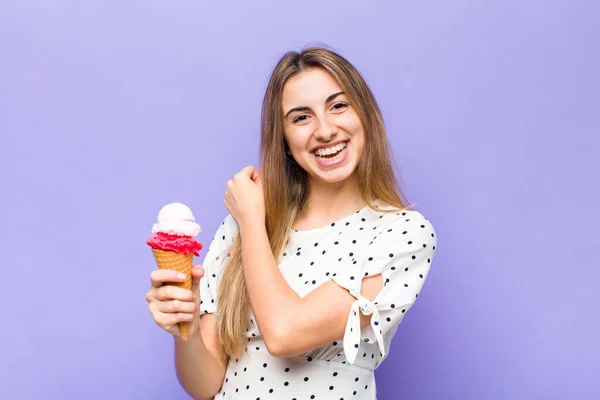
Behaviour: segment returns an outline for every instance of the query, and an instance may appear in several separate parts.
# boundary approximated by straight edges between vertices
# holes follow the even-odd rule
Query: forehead
[[[300,106],[310,106],[323,104],[327,97],[342,90],[340,86],[332,76],[326,71],[320,68],[314,68],[302,72],[288,79],[283,88],[282,97],[282,105],[284,109]]]

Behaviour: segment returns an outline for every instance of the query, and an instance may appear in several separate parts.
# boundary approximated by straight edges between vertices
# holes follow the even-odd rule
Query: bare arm
[[[244,273],[252,308],[256,316],[257,323],[269,352],[276,356],[290,356],[314,349],[343,337],[346,324],[352,304],[356,299],[345,289],[332,282],[327,282],[302,299],[287,283],[280,272],[273,257],[265,228],[259,224],[240,227]],[[361,294],[370,300],[374,299],[383,286],[381,275],[364,278]],[[361,329],[369,324],[370,316],[361,315]]]
[[[150,275],[152,286],[146,297],[149,303],[148,307],[156,323],[174,336],[175,344],[175,360],[177,376],[182,386],[193,398],[198,400],[211,399],[219,390],[222,385],[228,359],[219,341],[217,325],[217,317],[213,314],[200,315],[199,311],[200,303],[200,281],[205,272],[203,266],[193,266],[192,271],[192,288],[189,290],[165,284],[171,282],[179,282],[185,279],[185,275],[180,277],[176,270],[160,269],[153,271]],[[178,324],[182,321],[188,321],[188,328],[189,336],[187,341],[182,339]]]
[[[183,340],[179,337],[175,337],[175,362],[178,380],[189,395],[196,400],[206,400],[211,399],[218,393],[224,380],[228,359],[219,342],[216,316],[211,314],[201,316],[200,335]]]

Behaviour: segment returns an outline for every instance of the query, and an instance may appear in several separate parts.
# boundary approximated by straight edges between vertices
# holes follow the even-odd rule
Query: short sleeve
[[[360,282],[353,284],[356,280],[351,276],[348,282],[346,274],[334,279],[337,283],[346,288],[357,298],[350,311],[344,338],[344,347],[348,361],[353,363],[361,345],[378,343],[380,356],[386,357],[392,337],[406,314],[418,297],[430,269],[437,243],[437,238],[432,224],[417,211],[395,214],[391,221],[381,229],[357,260],[361,270],[355,270],[362,278],[382,274],[383,288],[372,302],[360,295]],[[370,326],[360,330],[360,311],[365,315],[372,315]]]
[[[200,281],[200,300],[201,298],[200,310],[201,314],[205,314],[212,313],[218,315],[217,292],[218,283],[221,272],[229,255],[228,251],[235,240],[238,233],[237,225],[234,219],[229,214],[222,222],[214,236],[205,257],[203,264],[202,264],[205,269],[205,275]]]

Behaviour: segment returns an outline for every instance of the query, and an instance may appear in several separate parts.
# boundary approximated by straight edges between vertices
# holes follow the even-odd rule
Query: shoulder
[[[378,222],[380,226],[395,225],[395,226],[418,227],[424,225],[422,229],[433,229],[433,225],[424,214],[417,210],[413,209],[408,209],[400,210],[394,207],[377,204],[377,208],[375,210],[368,208],[366,212],[367,218],[376,223]]]

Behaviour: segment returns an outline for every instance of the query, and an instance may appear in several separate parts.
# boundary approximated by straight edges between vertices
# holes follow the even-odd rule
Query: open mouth
[[[348,148],[349,142],[345,141],[334,146],[327,148],[321,148],[317,149],[312,152],[318,164],[322,167],[333,167],[344,164],[347,158],[348,152]]]
[[[330,148],[319,148],[313,152],[318,159],[331,161],[340,156],[344,151],[347,147],[347,141]]]

